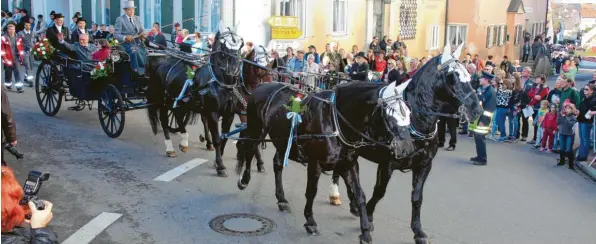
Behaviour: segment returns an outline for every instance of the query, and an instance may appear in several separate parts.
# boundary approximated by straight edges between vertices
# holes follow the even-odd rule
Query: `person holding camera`
[[[38,210],[33,202],[28,202],[28,206],[23,206],[19,204],[24,195],[23,189],[17,181],[12,170],[6,166],[1,166],[1,181],[2,185],[1,192],[2,219],[1,228],[1,244],[23,244],[27,243],[36,244],[59,244],[55,234],[47,228],[53,217],[52,208],[53,206],[51,202],[43,201],[45,206],[44,210]],[[30,211],[30,219],[26,221],[25,216]],[[29,226],[23,225],[27,222]]]

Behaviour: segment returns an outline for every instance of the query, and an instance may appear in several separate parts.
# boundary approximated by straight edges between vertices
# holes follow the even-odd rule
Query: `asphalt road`
[[[72,235],[79,236],[79,229],[103,213],[122,214],[113,223],[109,222],[90,243],[150,244],[155,243],[207,243],[211,244],[252,243],[357,243],[359,232],[358,220],[350,214],[344,184],[340,184],[343,205],[339,207],[329,205],[327,195],[331,177],[322,175],[314,209],[321,236],[308,236],[302,226],[305,222],[302,212],[305,202],[306,168],[293,162],[284,172],[285,192],[294,212],[282,213],[277,210],[272,169],[273,146],[264,151],[268,172],[261,174],[255,172],[248,188],[242,192],[235,187],[238,176],[232,173],[235,165],[235,145],[229,143],[224,159],[230,178],[218,178],[211,164],[215,154],[198,141],[200,125],[189,127],[191,151],[187,153],[178,152],[178,158],[166,159],[163,135],[152,135],[144,110],[127,113],[125,131],[119,139],[109,139],[100,128],[96,110],[75,112],[65,109],[75,104],[65,103],[56,117],[46,117],[39,109],[32,89],[28,88],[24,94],[10,93],[9,98],[13,108],[19,136],[18,148],[26,155],[26,160],[19,161],[9,158],[8,164],[15,169],[19,179],[24,180],[28,171],[34,169],[52,173],[51,179],[43,187],[39,196],[54,203],[54,219],[50,226],[59,236],[61,243]],[[536,152],[523,144],[515,145],[489,142],[489,165],[485,167],[472,166],[467,160],[475,154],[473,140],[460,136],[455,153],[440,150],[425,188],[422,212],[422,224],[433,243],[542,243],[593,243],[596,238],[596,183],[581,173],[555,166],[555,156]],[[373,237],[374,243],[413,243],[413,234],[409,226],[411,206],[410,202],[411,174],[395,172],[385,197],[377,207]],[[238,237],[222,235],[211,230],[208,223],[213,217],[230,213],[252,213],[274,220],[277,226],[273,233],[257,237]],[[194,159],[209,160],[168,182],[153,180],[158,176]],[[361,159],[361,179],[367,196],[371,197],[376,173],[376,165]],[[180,140],[176,135],[173,139],[175,146]],[[88,243],[74,237],[75,243]]]

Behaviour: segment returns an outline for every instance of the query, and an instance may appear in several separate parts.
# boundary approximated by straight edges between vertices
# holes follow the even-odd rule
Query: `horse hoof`
[[[179,145],[179,148],[181,152],[185,153],[189,151],[189,146],[187,146]]]
[[[360,216],[359,211],[359,209],[354,207],[355,208],[351,207],[350,210],[350,212],[353,216],[358,217]]]
[[[340,206],[341,204],[341,202],[339,196],[329,196],[330,202],[331,205],[336,206]]]
[[[247,185],[247,184],[242,183],[242,179],[241,179],[239,180],[238,181],[237,185],[239,189],[239,190],[243,190],[246,189]]]
[[[359,236],[360,242],[360,244],[372,244],[372,238],[369,234],[368,238],[363,237],[363,235],[361,235]]]
[[[201,134],[199,137],[199,139],[201,143],[205,142],[205,138],[204,135]]]
[[[264,166],[262,165],[257,165],[257,169],[259,173],[263,173],[267,171],[266,170]]]
[[[415,244],[430,244],[430,240],[429,242],[428,238],[424,237],[425,238],[415,238]]]
[[[289,203],[285,202],[280,202],[282,203],[278,203],[278,207],[281,212],[291,213],[291,209],[289,205]]]
[[[227,171],[224,169],[220,170],[217,170],[217,175],[220,177],[228,177]]]
[[[170,158],[174,158],[176,157],[176,153],[173,151],[166,151],[166,156]]]
[[[304,226],[306,230],[310,235],[317,236],[320,234],[318,230],[317,226],[306,225],[306,223]]]
[[[215,150],[213,146],[207,146],[207,150],[210,151],[214,151]]]

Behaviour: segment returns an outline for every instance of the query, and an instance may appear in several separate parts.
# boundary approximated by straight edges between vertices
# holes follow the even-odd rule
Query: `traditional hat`
[[[491,80],[495,78],[495,76],[485,71],[482,71],[482,76],[480,77],[488,80]]]
[[[360,52],[358,53],[353,57],[355,58],[359,57],[366,58],[365,53],[364,52]]]
[[[313,45],[311,45],[307,48],[310,49],[312,48],[315,49],[317,48]]]
[[[84,24],[87,24],[87,21],[83,18],[78,18],[76,22],[76,24],[77,24],[82,21],[86,23]]]
[[[63,18],[65,17],[60,13],[55,13],[54,15],[54,19]]]
[[[132,8],[136,8],[135,3],[134,1],[126,1],[122,2],[122,7],[123,9]]]

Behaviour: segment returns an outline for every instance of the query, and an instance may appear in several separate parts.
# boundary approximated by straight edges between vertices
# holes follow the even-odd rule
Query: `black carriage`
[[[110,56],[106,64],[114,71],[105,78],[91,79],[91,73],[99,63],[99,61],[84,60],[76,60],[62,53],[56,52],[51,59],[42,60],[38,68],[35,83],[35,89],[38,103],[43,113],[49,116],[54,116],[59,112],[63,101],[74,101],[76,106],[68,108],[74,111],[81,111],[87,108],[91,110],[95,101],[97,101],[97,107],[100,124],[105,134],[112,138],[120,136],[124,129],[126,111],[146,108],[150,105],[146,102],[145,93],[147,78],[135,76],[130,65],[130,58],[122,47],[116,46],[111,48]],[[170,110],[170,130],[175,130],[177,126]]]

